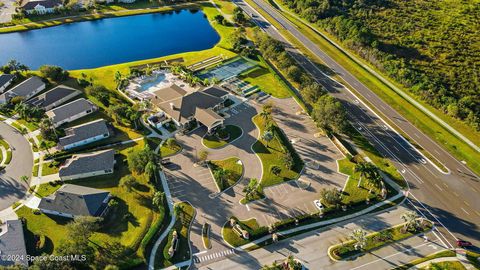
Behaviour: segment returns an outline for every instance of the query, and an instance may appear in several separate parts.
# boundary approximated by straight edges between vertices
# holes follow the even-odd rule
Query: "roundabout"
[[[3,122],[0,122],[0,139],[8,143],[11,150],[11,160],[9,164],[5,164],[5,168],[0,171],[0,211],[7,208],[24,197],[26,195],[28,188],[27,183],[23,182],[20,180],[22,176],[27,176],[30,180],[32,172],[33,162],[33,154],[29,143],[25,137],[17,130]]]

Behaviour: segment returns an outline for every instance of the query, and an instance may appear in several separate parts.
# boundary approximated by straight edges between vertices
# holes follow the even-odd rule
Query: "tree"
[[[312,115],[318,126],[323,129],[327,130],[331,130],[342,133],[345,132],[348,123],[346,114],[345,110],[340,102],[333,97],[329,95],[322,95],[314,105]]]
[[[362,178],[368,175],[369,171],[368,163],[366,162],[359,162],[359,163],[355,165],[354,170],[355,172],[359,172],[360,174],[360,180],[359,178],[358,183],[357,187],[360,187]]]
[[[45,77],[57,82],[63,81],[67,79],[69,75],[69,72],[65,70],[58,66],[44,65],[39,68],[40,73]]]
[[[306,103],[312,105],[316,103],[320,96],[324,95],[324,91],[321,85],[315,82],[311,83],[309,83],[301,87],[301,94],[304,99]]]
[[[292,169],[292,168],[294,164],[294,160],[291,153],[287,151],[284,155],[283,158],[283,163],[284,163],[286,168],[288,169]]]
[[[225,19],[221,14],[217,14],[214,18],[215,21],[219,24],[223,24],[223,23]]]
[[[147,144],[143,149],[139,150],[133,150],[128,152],[127,157],[127,161],[129,169],[139,174],[146,173],[147,168],[149,171],[148,173],[153,173],[157,169],[156,165],[160,157],[154,151],[153,152]],[[153,163],[149,165],[149,163]],[[148,168],[147,167],[148,164]]]
[[[233,19],[235,23],[242,25],[246,23],[247,19],[241,8],[237,7],[236,7],[233,12]]]
[[[404,221],[405,222],[404,229],[408,231],[414,231],[419,227],[420,223],[417,213],[413,211],[408,211],[403,214],[402,215],[401,217]]]
[[[320,192],[320,196],[321,202],[322,202],[328,205],[333,206],[338,205],[340,202],[341,204],[342,196],[341,192],[338,189],[334,188],[330,189],[323,188]]]
[[[227,183],[227,179],[229,175],[229,172],[226,170],[222,168],[218,168],[218,169],[214,171],[214,178],[217,179],[220,190],[222,190],[226,187]]]
[[[202,164],[207,160],[209,153],[207,150],[201,150],[199,153],[198,160],[199,158],[199,164]]]
[[[158,168],[158,167],[155,162],[150,161],[145,165],[145,169],[144,170],[146,175],[150,176],[148,177],[150,178],[154,177],[156,172]]]
[[[92,96],[102,103],[104,105],[108,107],[110,104],[110,92],[107,88],[102,85],[93,85],[85,87],[85,91],[88,95]]]
[[[123,88],[125,79],[123,75],[120,71],[117,70],[114,75],[114,81],[116,84],[116,89],[121,89]]]
[[[100,223],[102,220],[102,218],[90,216],[76,216],[72,222],[68,223],[66,228],[69,233],[69,238],[74,241],[78,242],[83,241],[88,241],[91,235],[100,228]]]
[[[165,193],[160,191],[156,191],[153,195],[152,200],[152,204],[155,206],[159,209],[163,206],[165,197]]]
[[[29,67],[23,64],[22,64],[15,60],[11,60],[7,62],[7,64],[0,68],[1,71],[7,74],[20,71],[25,71],[29,70]]]
[[[177,143],[175,139],[173,138],[168,138],[165,142],[165,146],[170,149],[172,149],[176,147],[177,145]]]
[[[30,184],[29,177],[25,175],[24,175],[20,177],[20,180],[26,183],[29,188],[30,188]]]
[[[356,250],[360,250],[364,248],[366,245],[366,241],[367,241],[366,237],[367,233],[364,230],[360,229],[355,229],[357,230],[353,230],[349,237],[355,241],[356,241],[355,248]]]
[[[274,136],[272,132],[270,131],[266,131],[262,134],[262,138],[266,143],[267,148],[269,148],[269,142],[273,140]]]
[[[120,179],[120,186],[124,188],[129,192],[131,192],[136,185],[137,183],[136,179],[131,175],[126,175]]]

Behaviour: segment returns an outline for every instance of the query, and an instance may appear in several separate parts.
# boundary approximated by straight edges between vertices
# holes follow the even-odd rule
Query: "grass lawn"
[[[480,269],[480,263],[479,259],[480,257],[480,253],[478,253],[471,251],[467,251],[466,256],[467,258],[470,262],[472,264],[478,269]]]
[[[457,261],[447,261],[443,262],[431,263],[429,265],[422,268],[420,269],[431,270],[464,270],[466,269],[461,262]]]
[[[268,232],[268,228],[260,226],[255,218],[253,218],[246,220],[239,220],[235,217],[231,218],[235,219],[242,229],[246,230],[249,234],[251,239],[258,235],[262,235]],[[238,235],[232,228],[230,225],[229,219],[225,224],[222,229],[222,234],[225,241],[231,245],[235,247],[241,246],[250,242],[250,240],[247,240]]]
[[[376,187],[367,182],[364,176],[362,179],[360,189],[358,186],[358,182],[360,178],[360,173],[354,171],[355,163],[351,162],[348,158],[341,159],[343,160],[338,160],[339,170],[342,173],[349,175],[347,182],[344,188],[344,191],[342,199],[342,203],[345,204],[353,203],[353,204],[365,201],[367,197],[371,199],[375,197],[381,193],[381,188]],[[369,190],[372,190],[372,193],[369,193]]]
[[[384,158],[370,142],[356,130],[350,126],[349,130],[347,133],[350,138],[357,147],[361,148],[364,154],[369,157],[374,164],[383,172],[398,184],[402,187],[406,187],[406,183],[403,177],[400,173],[395,167],[390,160]],[[343,142],[347,144],[349,143]]]
[[[155,268],[159,267],[164,268],[180,262],[188,260],[191,257],[189,243],[189,231],[191,223],[195,215],[195,210],[190,204],[185,202],[181,202],[174,205],[174,209],[176,217],[176,221],[174,226],[167,239],[160,246],[159,252],[157,252],[155,260]],[[172,241],[173,237],[173,231],[176,231],[178,239],[178,246],[173,256],[171,258],[168,254],[168,251],[171,246]]]
[[[52,194],[62,186],[63,185],[59,183],[57,184],[53,182],[49,182],[51,183],[40,184],[39,188],[35,195],[38,197],[42,198],[50,195],[51,194]]]
[[[35,164],[34,165],[32,171],[32,175],[33,177],[37,177],[38,175],[39,168],[39,164],[37,163]]]
[[[242,129],[237,126],[233,125],[226,125],[225,128],[229,134],[229,138],[225,140],[220,139],[216,134],[207,135],[207,133],[202,140],[202,142],[207,148],[211,148],[213,149],[222,147],[235,140],[240,137],[243,133]]]
[[[283,13],[288,19],[297,26],[299,30],[315,43],[325,52],[375,93],[417,127],[440,145],[442,145],[459,160],[465,160],[470,168],[479,175],[480,173],[480,164],[476,161],[480,159],[480,154],[428,116],[401,96],[388,86],[320,35],[307,26],[301,21],[293,17],[284,11]],[[399,88],[414,98],[426,108],[475,143],[480,140],[480,133],[475,131],[464,123],[460,121],[447,116],[442,112],[425,103],[409,93],[408,90],[398,84],[393,83]],[[314,28],[335,41],[335,38],[329,35],[319,27]],[[312,57],[310,52],[304,48],[300,47],[303,52],[310,56],[311,59],[318,60],[315,56]],[[382,73],[362,60],[359,61],[363,64],[366,64],[378,73]],[[277,2],[282,8],[286,8]],[[290,41],[294,39],[288,36]],[[411,137],[409,140],[414,143]],[[389,78],[385,74],[384,78]],[[374,107],[370,106],[372,109],[376,110]],[[250,3],[252,1],[246,0]],[[355,58],[360,59],[360,57]]]
[[[243,173],[243,165],[239,159],[235,157],[232,157],[227,159],[221,160],[213,160],[209,162],[209,167],[211,171],[219,191],[223,191],[228,188],[232,187],[234,185],[240,180]],[[221,169],[225,170],[227,173],[223,181],[217,178],[215,172]]]
[[[263,171],[262,178],[260,182],[263,187],[274,185],[286,181],[298,178],[299,174],[303,167],[303,163],[298,155],[292,150],[293,148],[275,123],[274,123],[276,131],[273,139],[267,143],[261,136],[259,139],[252,147],[254,151],[258,156],[262,163]],[[262,135],[265,130],[265,120],[260,116],[258,115],[253,117],[253,121],[259,130]],[[291,169],[287,169],[284,159],[287,152],[290,152],[293,158],[293,165]],[[275,166],[281,169],[280,173],[274,174],[270,169]]]
[[[137,252],[142,240],[149,230],[151,226],[157,222],[159,218],[163,218],[164,211],[157,211],[151,204],[151,200],[154,190],[145,175],[134,175],[138,183],[130,193],[124,188],[119,186],[119,182],[120,178],[126,175],[131,174],[126,163],[126,154],[135,147],[140,148],[144,147],[144,141],[137,141],[133,147],[122,146],[119,151],[119,155],[116,157],[117,163],[113,174],[69,181],[68,183],[106,190],[110,192],[116,199],[119,205],[110,210],[104,221],[104,226],[90,238],[91,242],[101,247],[106,243],[110,243],[116,241],[129,248],[140,257],[144,255]],[[44,234],[48,238],[52,248],[44,252],[52,253],[54,248],[61,240],[66,238],[64,225],[70,220],[60,219],[55,217],[43,215],[32,215],[31,210],[24,207],[16,214],[27,219],[28,234]],[[52,191],[53,187],[41,185],[40,190],[41,194],[46,194]],[[29,238],[27,233],[27,245],[31,251],[34,244],[33,238]]]
[[[44,176],[58,173],[59,171],[60,164],[56,166],[52,163],[54,162],[46,162],[42,163],[42,176]]]
[[[163,144],[160,149],[160,153],[161,157],[166,157],[174,155],[178,153],[182,150],[182,147],[175,139],[171,147],[166,146],[168,145]]]
[[[409,269],[414,266],[424,262],[427,261],[438,258],[449,257],[456,257],[456,253],[454,251],[450,250],[442,250],[444,251],[437,252],[433,254],[427,256],[423,258],[417,259],[410,262],[401,266],[391,269],[394,270],[405,270]]]
[[[346,259],[357,255],[362,254],[371,250],[379,248],[387,244],[396,242],[417,234],[425,232],[431,229],[433,224],[428,221],[423,228],[419,228],[417,231],[413,232],[405,231],[407,232],[401,232],[405,224],[401,224],[384,230],[380,232],[369,233],[366,237],[366,243],[365,247],[361,250],[356,250],[355,247],[356,241],[352,240],[335,245],[329,249],[329,255],[337,260]]]
[[[260,90],[278,98],[286,98],[292,96],[292,92],[291,90],[277,73],[272,69],[268,63],[266,63],[262,56],[257,60],[258,67],[239,76],[239,80],[240,79],[251,84],[251,85],[258,86]]]
[[[34,131],[38,129],[39,127],[37,123],[38,122],[27,121],[23,119],[19,119],[15,122],[19,122],[18,123],[23,125],[30,131]]]

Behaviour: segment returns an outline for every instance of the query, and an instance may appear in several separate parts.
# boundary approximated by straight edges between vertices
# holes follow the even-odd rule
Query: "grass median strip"
[[[243,173],[243,164],[237,157],[232,157],[227,159],[221,160],[212,160],[208,163],[210,170],[212,174],[217,187],[218,187],[219,191],[223,191],[233,186],[240,180]]]
[[[329,248],[328,252],[330,257],[336,260],[341,260],[350,259],[386,245],[392,243],[400,241],[414,235],[428,231],[432,228],[433,224],[425,219],[421,225],[413,231],[407,230],[406,224],[402,224],[377,232],[371,233],[365,236],[365,241],[363,244],[356,240],[352,240],[335,245]]]
[[[212,134],[206,134],[202,140],[202,143],[208,148],[217,149],[215,148],[220,148],[237,139],[241,136],[242,136],[243,132],[241,128],[237,126],[233,125],[226,125],[225,127],[217,131],[216,131]]]

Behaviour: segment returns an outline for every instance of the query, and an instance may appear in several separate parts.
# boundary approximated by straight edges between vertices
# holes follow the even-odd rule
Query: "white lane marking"
[[[436,184],[434,184],[439,190],[443,192],[443,189],[439,186]]]
[[[470,204],[466,201],[463,202],[468,206],[470,206]]]
[[[249,208],[248,204],[245,204],[245,205],[247,209],[247,211],[250,211],[250,206]]]
[[[206,250],[202,251],[192,254],[194,255],[194,256],[203,254],[209,252]]]
[[[461,210],[467,214],[468,215],[470,215],[469,212],[468,212],[462,207],[461,206]]]
[[[421,247],[430,244],[428,243],[424,243],[417,246],[407,249],[405,249],[396,253],[390,255],[385,257],[383,257],[379,259],[372,261],[369,262],[351,269],[352,270],[358,269],[371,264],[375,263],[379,261],[383,261],[388,258],[396,256],[400,254],[402,254]]]

